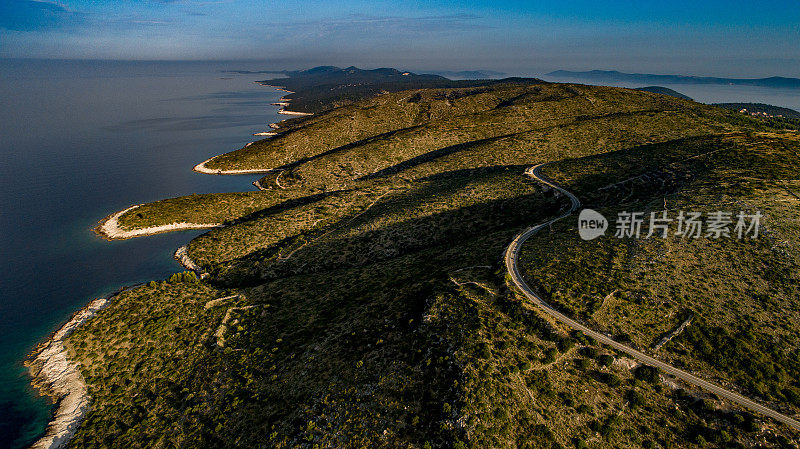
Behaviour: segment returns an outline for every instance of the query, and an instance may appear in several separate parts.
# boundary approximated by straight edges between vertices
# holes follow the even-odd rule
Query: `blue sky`
[[[0,0],[0,57],[135,59],[262,59],[294,68],[322,64],[400,67],[410,69],[494,69],[516,74],[530,74],[555,69],[603,69],[729,76],[800,76],[800,3],[796,0],[747,2],[706,0],[636,1],[423,1],[333,1],[141,0],[89,1],[67,0]]]

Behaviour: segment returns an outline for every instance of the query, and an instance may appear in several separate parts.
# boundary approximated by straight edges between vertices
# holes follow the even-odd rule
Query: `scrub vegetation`
[[[800,356],[796,327],[800,319],[800,293],[797,289],[800,272],[797,180],[800,164],[796,135],[734,135],[692,138],[555,163],[545,169],[546,174],[586,201],[587,205],[613,220],[607,236],[587,243],[579,240],[576,220],[557,224],[551,234],[544,234],[526,244],[525,264],[527,276],[550,302],[570,314],[641,348],[650,348],[691,314],[693,322],[660,350],[660,356],[678,366],[705,373],[751,397],[757,397],[790,414],[800,413]],[[667,239],[657,234],[647,239],[650,211],[660,215],[665,211],[674,219],[680,211],[710,213],[721,211],[732,212],[731,236],[715,239],[704,234],[698,239],[676,236],[677,224],[673,223]],[[646,217],[641,238],[614,238],[614,223],[620,211],[642,211]],[[737,238],[735,215],[742,211],[747,214],[762,213],[759,238]]]
[[[482,448],[593,448],[796,447],[799,433],[670,379],[556,323],[511,287],[502,260],[504,249],[520,230],[553,217],[566,207],[566,200],[523,174],[530,165],[551,161],[544,173],[610,218],[619,210],[693,209],[762,210],[766,216],[764,238],[753,240],[618,239],[608,236],[587,243],[579,240],[573,219],[564,220],[526,242],[521,260],[528,280],[562,311],[646,349],[692,313],[695,320],[655,355],[756,397],[788,413],[798,413],[798,369],[797,212],[798,136],[736,112],[663,95],[626,89],[512,80],[479,87],[418,89],[384,93],[296,121],[277,136],[213,159],[210,169],[281,169],[260,180],[267,191],[183,197],[144,205],[119,221],[127,229],[180,222],[228,222],[190,241],[187,254],[209,275],[201,279],[184,274],[126,291],[69,338],[70,357],[79,362],[94,402],[71,447]]]

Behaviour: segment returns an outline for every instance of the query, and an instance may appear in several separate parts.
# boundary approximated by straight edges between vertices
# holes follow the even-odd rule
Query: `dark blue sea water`
[[[51,403],[32,392],[22,362],[28,351],[91,299],[115,291],[118,287],[152,279],[160,279],[182,269],[172,258],[172,252],[200,231],[182,232],[109,243],[96,237],[90,230],[105,215],[133,204],[192,193],[249,190],[256,176],[210,176],[191,172],[192,165],[211,156],[238,148],[255,139],[251,135],[281,118],[272,105],[282,94],[252,82],[269,75],[233,75],[222,70],[271,70],[264,63],[91,62],[0,60],[0,289],[0,449],[24,447],[42,433],[50,417]]]

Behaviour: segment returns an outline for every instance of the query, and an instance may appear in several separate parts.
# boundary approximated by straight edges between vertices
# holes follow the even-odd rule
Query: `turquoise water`
[[[267,129],[267,124],[281,119],[272,105],[282,94],[252,82],[266,75],[231,75],[221,70],[264,70],[265,64],[248,63],[90,62],[0,60],[0,229],[3,240],[0,249],[0,449],[25,447],[45,429],[53,405],[33,392],[21,360],[38,343],[90,300],[114,291],[121,286],[164,277],[182,269],[172,258],[172,252],[201,231],[189,231],[109,243],[96,237],[90,229],[107,214],[140,202],[193,193],[249,190],[257,176],[212,176],[193,173],[190,167],[208,157],[240,147],[255,139],[250,134]]]

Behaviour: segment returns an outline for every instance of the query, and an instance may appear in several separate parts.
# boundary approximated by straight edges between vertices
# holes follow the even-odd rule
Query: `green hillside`
[[[681,98],[688,100],[692,100],[693,99],[672,89],[661,86],[648,86],[636,88],[636,90],[644,91],[662,94],[676,97]]]
[[[493,85],[498,82],[484,77],[468,77],[482,79],[468,79],[452,80],[439,75],[429,74],[417,74],[390,68],[381,68],[370,70],[365,70],[354,67],[341,68],[332,66],[320,66],[308,70],[283,72],[283,77],[260,81],[261,84],[278,87],[290,91],[283,97],[292,103],[288,110],[299,112],[318,113],[344,106],[383,93],[425,88],[462,88]],[[526,79],[518,81],[538,84],[539,80]],[[453,73],[463,78],[464,73]]]
[[[484,448],[795,447],[799,432],[684,385],[673,385],[631,360],[551,320],[510,285],[502,260],[504,249],[521,230],[557,215],[567,201],[524,174],[527,167],[547,161],[546,173],[592,207],[610,215],[623,208],[713,208],[759,209],[769,216],[767,238],[751,241],[628,241],[609,237],[582,243],[570,218],[525,243],[522,261],[529,282],[570,315],[645,348],[691,311],[694,323],[656,354],[790,413],[798,413],[798,323],[797,260],[796,184],[798,136],[736,112],[653,93],[618,88],[541,83],[528,79],[476,87],[419,89],[385,93],[299,121],[277,136],[213,159],[209,169],[277,169],[260,181],[267,191],[188,196],[149,204],[120,217],[120,226],[129,230],[184,221],[228,223],[190,241],[187,253],[209,275],[200,281],[188,273],[126,291],[68,339],[71,357],[80,362],[94,402],[71,447]]]
[[[675,218],[680,211],[710,213],[725,211],[733,213],[732,232],[739,212],[764,214],[759,239],[731,237],[695,239],[670,234],[668,238],[644,238],[649,224],[645,224],[641,238],[616,238],[610,235],[591,242],[581,242],[574,220],[555,225],[553,232],[526,243],[524,257],[527,275],[550,302],[573,316],[640,348],[651,348],[690,315],[694,316],[692,324],[659,351],[663,360],[712,376],[749,396],[762,398],[793,415],[800,411],[800,369],[796,325],[800,316],[797,286],[800,264],[797,242],[800,230],[795,217],[798,211],[796,174],[800,166],[796,156],[800,146],[796,136],[750,137],[733,135],[685,139],[578,159],[562,161],[545,168],[545,173],[583,199],[586,205],[613,219],[622,211],[654,212]]]

